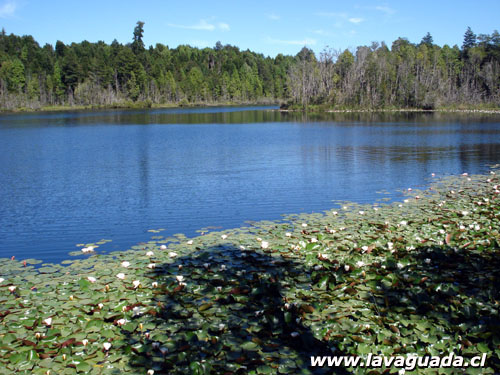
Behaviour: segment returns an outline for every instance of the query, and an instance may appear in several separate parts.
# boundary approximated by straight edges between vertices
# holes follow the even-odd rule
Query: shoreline
[[[47,106],[41,107],[37,109],[21,108],[10,110],[0,109],[0,115],[27,113],[27,114],[66,112],[81,111],[86,112],[90,111],[113,110],[156,109],[178,109],[201,108],[226,107],[263,106],[279,106],[283,102],[277,101],[234,102],[228,101],[229,102],[211,103],[198,102],[196,103],[176,103],[154,104],[147,102],[128,102],[120,104],[110,105],[77,105],[69,106],[65,105]],[[500,109],[476,108],[472,107],[470,108],[448,108],[426,109],[411,108],[361,109],[354,108],[342,109],[326,109],[314,108],[305,110],[303,109],[295,109],[279,108],[271,110],[286,113],[379,113],[439,113],[494,114],[500,114]]]
[[[341,109],[333,110],[335,109],[325,110],[315,110],[287,109],[280,109],[275,110],[280,112],[309,113],[461,113],[496,114],[500,114],[500,109],[427,109],[414,109],[410,108],[392,109]]]
[[[37,109],[24,108],[20,108],[12,110],[8,110],[0,109],[0,115],[28,113],[39,113],[62,112],[85,111],[118,110],[151,109],[176,109],[197,108],[204,107],[208,108],[217,107],[262,106],[278,106],[281,104],[276,101],[236,102],[232,102],[211,103],[186,103],[188,104],[176,103],[154,104],[147,102],[143,102],[127,103],[111,105],[79,105],[69,106],[65,105],[47,106],[41,107]]]
[[[491,335],[500,320],[497,300],[500,253],[500,235],[497,224],[500,217],[499,169],[497,164],[488,175],[463,175],[436,179],[429,189],[408,191],[404,202],[365,204],[346,203],[340,210],[321,213],[290,215],[279,221],[256,222],[253,226],[210,232],[192,239],[180,234],[167,238],[157,236],[128,250],[102,254],[90,250],[88,258],[68,261],[63,265],[43,264],[35,270],[36,261],[0,260],[0,314],[4,324],[0,326],[0,364],[8,373],[27,374],[62,373],[68,366],[80,372],[114,373],[145,373],[150,369],[163,373],[182,374],[196,369],[205,373],[243,372],[270,373],[322,373],[321,369],[309,368],[309,356],[336,349],[339,354],[364,357],[371,352],[389,356],[409,354],[443,356],[452,352],[468,358],[486,353],[488,360],[482,374],[500,371],[497,336]],[[364,368],[348,368],[351,373],[363,374]]]

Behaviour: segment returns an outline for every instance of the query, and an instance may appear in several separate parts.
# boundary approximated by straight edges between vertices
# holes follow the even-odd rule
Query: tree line
[[[445,45],[441,47],[435,44],[431,35],[427,33],[418,44],[411,43],[405,38],[400,38],[393,42],[390,50],[385,43],[374,42],[369,46],[358,47],[354,53],[348,50],[341,51],[327,48],[317,57],[310,49],[304,48],[297,54],[296,63],[290,66],[289,77],[290,103],[296,106],[306,107],[311,104],[325,105],[331,108],[411,108],[432,109],[442,107],[486,105],[500,107],[500,34],[495,30],[491,35],[483,34],[476,36],[469,27],[465,33],[462,47]]]
[[[42,48],[32,36],[7,35],[4,29],[0,35],[0,109],[32,108],[63,105],[111,106],[137,102],[149,104],[168,104],[243,102],[286,102],[293,106],[304,107],[314,104],[342,108],[384,108],[388,107],[429,108],[458,104],[476,105],[485,104],[500,105],[500,35],[496,30],[490,35],[475,35],[469,28],[465,34],[462,47],[436,46],[429,33],[416,45],[403,38],[396,40],[389,49],[383,42],[357,48],[355,52],[327,48],[317,56],[305,46],[296,56],[278,55],[274,58],[217,42],[214,47],[201,49],[182,44],[174,49],[159,43],[146,49],[143,41],[144,23],[139,21],[133,31],[132,42],[124,45],[114,40],[111,44],[83,42],[66,44],[58,40],[55,45],[45,44]]]

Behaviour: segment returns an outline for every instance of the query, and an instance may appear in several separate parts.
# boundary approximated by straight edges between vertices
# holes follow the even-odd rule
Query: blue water
[[[228,228],[241,226],[248,220],[278,219],[285,213],[319,212],[335,207],[338,201],[372,202],[383,197],[377,191],[388,190],[397,198],[399,189],[428,185],[430,174],[482,173],[500,160],[500,117],[485,117],[433,115],[401,115],[387,116],[337,115],[309,116],[271,111],[269,107],[211,108],[24,114],[0,115],[0,257],[35,258],[56,262],[68,258],[68,252],[77,250],[76,244],[94,242],[104,238],[113,241],[98,249],[103,251],[125,249],[152,236],[148,229],[165,228],[164,237],[179,232],[193,237],[198,229],[209,226]]]

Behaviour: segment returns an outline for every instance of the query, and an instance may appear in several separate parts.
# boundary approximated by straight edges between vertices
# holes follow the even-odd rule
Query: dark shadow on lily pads
[[[152,369],[158,374],[322,374],[330,373],[347,374],[346,370],[315,367],[310,367],[310,356],[333,355],[332,349],[327,342],[316,339],[311,331],[302,324],[302,318],[315,308],[307,304],[295,305],[287,302],[283,292],[289,288],[300,288],[302,285],[292,285],[292,280],[300,280],[309,271],[290,260],[267,254],[260,250],[243,251],[231,245],[200,249],[189,256],[174,258],[172,262],[156,266],[154,278],[158,284],[152,301],[148,304],[137,304],[136,308],[148,316],[148,323],[128,334],[128,339],[135,353],[131,365],[141,371]]]
[[[476,374],[500,373],[500,283],[500,248],[494,240],[490,242],[492,246],[483,250],[481,246],[471,243],[463,247],[453,246],[453,237],[448,236],[449,245],[422,247],[410,250],[401,248],[388,257],[384,267],[380,264],[374,264],[369,271],[377,275],[377,287],[373,294],[377,313],[389,333],[381,336],[383,342],[394,347],[399,354],[414,353],[431,356],[444,356],[452,353],[469,358],[487,353],[486,368],[468,368],[465,373]],[[457,369],[450,369],[458,373],[464,373]]]

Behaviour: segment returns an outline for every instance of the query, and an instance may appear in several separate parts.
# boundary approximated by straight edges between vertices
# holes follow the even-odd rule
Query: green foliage
[[[114,40],[111,44],[83,42],[66,44],[58,40],[53,48],[49,43],[42,47],[30,36],[0,35],[0,108],[11,109],[37,101],[40,105],[119,106],[137,101],[149,101],[153,104],[175,104],[183,100],[192,103],[287,101],[305,107],[311,104],[323,108],[435,108],[455,105],[500,106],[500,34],[496,30],[490,35],[482,34],[477,37],[469,28],[466,33],[463,48],[434,45],[431,34],[427,33],[419,44],[414,44],[403,38],[396,39],[390,49],[383,43],[359,47],[354,51],[345,50],[341,53],[327,49],[318,56],[306,46],[295,56],[278,55],[273,58],[217,42],[214,48],[199,49],[184,44],[174,48],[159,43],[148,48],[143,45],[144,22],[138,21],[134,28],[132,43],[124,45]]]
[[[464,356],[469,363],[472,356],[487,354],[485,368],[477,369],[455,367],[447,373],[435,368],[419,368],[410,373],[441,374],[497,374],[500,370],[499,294],[500,246],[500,195],[497,189],[500,179],[492,170],[490,175],[457,176],[435,181],[431,189],[411,192],[404,203],[365,205],[345,203],[340,211],[286,216],[283,221],[254,222],[251,226],[216,232],[208,228],[200,229],[203,234],[190,239],[179,233],[167,239],[157,235],[163,229],[150,229],[156,236],[127,250],[101,254],[99,247],[109,239],[77,246],[96,249],[91,256],[54,265],[31,259],[24,261],[0,259],[0,367],[3,374],[144,374],[153,371],[159,374],[331,374],[332,368],[310,368],[310,355],[335,355],[358,356],[365,361],[369,353],[382,356]],[[397,374],[400,368],[338,368],[335,374]]]

